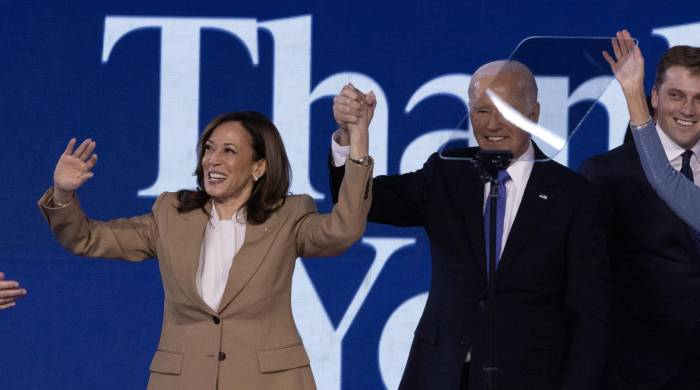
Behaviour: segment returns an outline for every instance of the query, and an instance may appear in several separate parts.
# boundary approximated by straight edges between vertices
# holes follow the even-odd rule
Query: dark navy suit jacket
[[[634,143],[628,143],[602,155],[587,160],[581,167],[581,172],[590,179],[601,194],[601,212],[607,231],[613,286],[613,309],[612,313],[613,339],[607,383],[607,388],[623,390],[700,388],[700,321],[700,254],[686,226],[658,196],[646,179]]]
[[[551,389],[597,389],[606,363],[609,339],[609,273],[607,251],[596,216],[596,201],[590,184],[581,176],[554,162],[537,162],[534,166],[497,270],[495,287],[496,323],[495,360],[499,370],[497,388],[501,390],[520,389],[546,390]],[[470,390],[486,389],[481,369],[487,360],[487,286],[483,217],[484,187],[475,171],[468,162],[444,160],[434,153],[420,170],[409,174],[374,177],[372,206],[368,217],[369,221],[400,226],[423,226],[430,241],[432,264],[431,286],[426,306],[418,325],[400,387],[404,390],[458,390],[466,354],[471,349]],[[331,163],[331,186],[336,194],[344,168],[334,168]],[[467,155],[476,153],[475,147],[461,151]]]

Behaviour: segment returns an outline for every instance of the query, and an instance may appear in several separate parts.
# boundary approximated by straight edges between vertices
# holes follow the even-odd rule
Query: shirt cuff
[[[335,139],[336,131],[331,138],[331,151],[333,159],[333,163],[335,167],[339,167],[344,166],[346,160],[350,154],[351,146],[342,146],[337,143]]]

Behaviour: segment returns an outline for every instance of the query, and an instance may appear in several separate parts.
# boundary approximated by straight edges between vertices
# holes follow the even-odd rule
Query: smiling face
[[[220,124],[215,128],[203,145],[204,151],[202,159],[203,180],[206,193],[213,198],[215,202],[222,204],[236,204],[240,206],[246,202],[250,196],[254,182],[254,177],[261,177],[265,172],[265,160],[256,158],[252,145],[252,138],[249,132],[239,122],[229,121]]]
[[[497,61],[485,65],[478,69],[472,78],[469,88],[469,95],[470,119],[474,134],[480,148],[487,150],[510,150],[516,158],[527,150],[530,143],[530,138],[529,134],[506,120],[485,93],[486,89],[490,89],[512,107],[534,122],[537,122],[539,115],[539,106],[534,78],[524,65],[511,62]]]
[[[700,140],[700,76],[691,74],[688,68],[678,65],[670,66],[664,73],[663,81],[652,90],[652,103],[659,126],[675,143],[686,149],[690,149]]]

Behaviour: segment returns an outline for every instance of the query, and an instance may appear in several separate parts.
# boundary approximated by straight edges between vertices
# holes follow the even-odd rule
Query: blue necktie
[[[507,171],[503,170],[498,173],[499,186],[498,184],[499,193],[497,198],[496,217],[496,252],[495,256],[496,260],[496,269],[500,261],[502,243],[506,201],[507,195],[506,182],[511,179]],[[490,227],[490,214],[491,204],[490,199],[487,198],[484,214],[484,234],[486,246],[486,262],[487,276],[490,272],[489,267],[490,245],[489,237]]]
[[[680,173],[684,175],[686,178],[692,182],[694,182],[694,175],[691,167],[690,166],[690,160],[693,154],[693,151],[689,150],[687,150],[681,155],[682,159],[682,165],[680,171]]]

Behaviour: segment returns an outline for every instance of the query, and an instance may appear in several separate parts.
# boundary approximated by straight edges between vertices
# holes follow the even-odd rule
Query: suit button
[[[486,304],[485,300],[479,300],[478,302],[478,306],[481,308],[485,308]]]
[[[217,324],[217,326],[220,322],[220,318],[216,316],[212,316],[212,321],[213,319],[214,324]]]
[[[226,354],[222,352],[219,352],[218,356],[218,360],[221,361],[225,360],[226,358]]]

